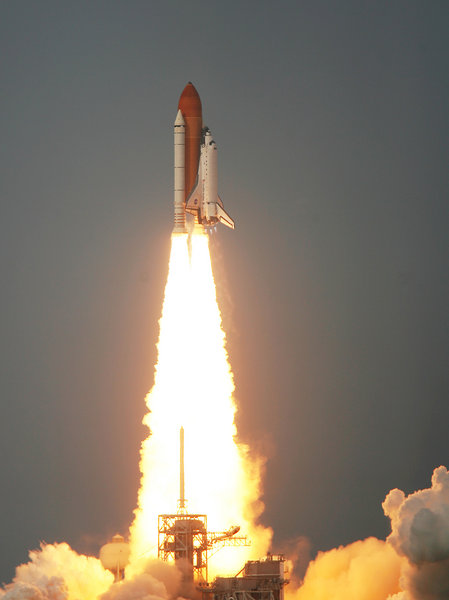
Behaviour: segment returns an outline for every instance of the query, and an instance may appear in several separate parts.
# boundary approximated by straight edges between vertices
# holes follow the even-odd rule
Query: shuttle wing
[[[224,209],[220,198],[218,197],[216,208],[216,214],[219,221],[230,228],[232,229],[236,228],[233,220],[227,213]]]

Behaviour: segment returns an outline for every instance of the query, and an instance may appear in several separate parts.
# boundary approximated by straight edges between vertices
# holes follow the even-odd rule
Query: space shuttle
[[[174,125],[174,233],[186,233],[186,213],[193,215],[195,224],[206,229],[221,223],[234,230],[234,221],[225,210],[218,194],[218,171],[217,146],[208,127],[203,126],[201,101],[197,91],[190,81],[182,92],[178,106],[178,110]]]

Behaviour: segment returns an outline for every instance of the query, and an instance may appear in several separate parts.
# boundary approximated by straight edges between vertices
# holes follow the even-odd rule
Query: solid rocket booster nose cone
[[[180,126],[185,125],[185,121],[183,117],[182,113],[180,109],[178,109],[177,115],[174,124],[176,126]]]
[[[184,117],[202,117],[202,110],[201,101],[198,93],[195,87],[189,82],[185,87],[181,95],[179,100],[178,107],[181,110]]]

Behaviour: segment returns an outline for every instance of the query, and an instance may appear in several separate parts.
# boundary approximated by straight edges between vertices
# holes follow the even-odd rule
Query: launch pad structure
[[[184,428],[180,427],[180,497],[178,501],[178,512],[174,514],[163,514],[158,516],[158,558],[167,562],[181,562],[186,577],[200,585],[208,584],[208,551],[213,548],[217,549],[223,546],[247,546],[251,544],[246,536],[235,536],[240,531],[240,526],[232,526],[229,530],[220,532],[208,532],[207,527],[207,516],[203,514],[188,514],[187,509],[187,503],[185,497],[184,457]]]
[[[289,582],[285,577],[285,571],[284,567],[285,559],[283,555],[273,555],[269,554],[265,559],[247,562],[241,572],[234,577],[217,577],[213,583],[202,588],[202,600],[284,600],[284,586]]]
[[[184,578],[197,585],[203,600],[284,600],[283,587],[289,582],[285,579],[284,566],[285,558],[281,555],[268,555],[265,559],[247,562],[240,572],[235,577],[217,577],[212,584],[208,582],[208,550],[217,549],[223,546],[249,546],[250,543],[246,536],[236,536],[241,527],[233,526],[224,532],[208,532],[207,527],[207,516],[203,514],[188,514],[186,506],[184,483],[184,428],[180,427],[180,497],[178,501],[178,512],[174,514],[163,514],[158,516],[158,558],[164,561],[178,563],[184,574]]]
[[[207,515],[189,514],[181,514],[166,514],[158,516],[158,558],[168,562],[175,562],[182,561],[191,566],[191,579],[198,582],[206,582],[208,577],[207,566],[207,550],[208,546],[207,533]]]

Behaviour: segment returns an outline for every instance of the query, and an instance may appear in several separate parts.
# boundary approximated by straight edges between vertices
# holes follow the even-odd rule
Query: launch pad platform
[[[285,559],[283,555],[273,555],[269,554],[265,559],[254,561],[248,561],[240,573],[234,577],[217,577],[212,584],[205,586],[201,586],[202,600],[284,600],[284,586],[289,582],[285,578],[284,567]]]

